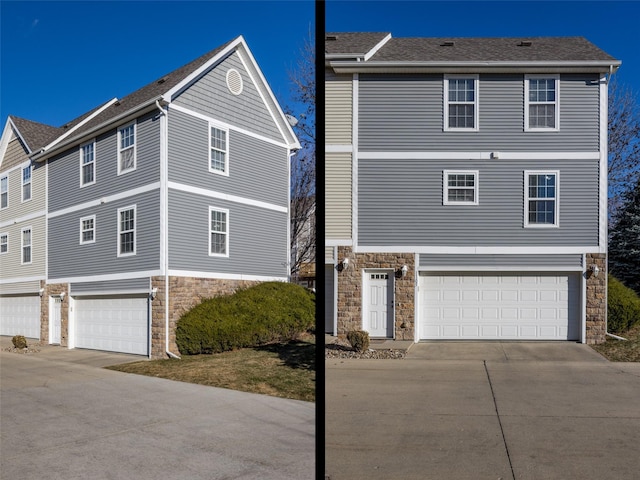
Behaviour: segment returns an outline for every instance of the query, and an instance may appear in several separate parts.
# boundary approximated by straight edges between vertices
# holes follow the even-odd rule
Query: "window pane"
[[[28,184],[23,185],[23,200],[27,200],[31,198],[31,183],[26,183]]]
[[[132,232],[121,233],[121,253],[131,253],[135,250],[133,248],[134,242],[134,233]]]
[[[134,168],[134,153],[133,146],[121,152],[121,164],[120,169],[122,171]]]
[[[449,105],[449,127],[454,128],[474,128],[474,106],[466,104],[463,105],[455,104],[453,105]]]
[[[215,233],[211,233],[211,253],[220,254],[226,254],[226,234]]]
[[[121,130],[121,141],[120,148],[123,149],[133,146],[135,142],[134,129],[134,125],[131,125],[122,129]]]
[[[534,128],[555,128],[555,105],[543,104],[545,105],[529,105],[529,127]]]
[[[93,164],[91,163],[92,164],[84,165],[82,169],[83,175],[83,184],[89,183],[93,182],[94,178],[94,173]]]
[[[225,158],[225,153],[217,150],[211,149],[211,168],[218,171],[225,172],[226,163]]]

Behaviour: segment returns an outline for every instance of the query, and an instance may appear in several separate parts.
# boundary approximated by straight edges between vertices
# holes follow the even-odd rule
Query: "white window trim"
[[[32,226],[28,226],[21,229],[21,242],[20,259],[21,265],[28,265],[32,264],[33,256],[33,231]],[[24,245],[24,231],[30,231],[30,241],[29,245]],[[30,250],[29,262],[24,262],[24,248],[28,246]]]
[[[128,173],[137,170],[137,148],[138,138],[137,125],[135,121],[130,123],[122,125],[117,128],[117,175]],[[122,130],[131,126],[133,126],[134,143],[132,147],[126,147],[129,148],[133,148],[133,167],[125,170],[121,170],[121,140]]]
[[[449,75],[445,74],[443,84],[443,104],[444,118],[443,131],[461,132],[468,132],[479,131],[479,75],[475,74],[465,75],[461,74]],[[449,127],[449,80],[453,79],[474,79],[474,128]],[[472,103],[470,102],[453,102],[456,103]]]
[[[557,170],[552,170],[534,171],[526,170],[524,173],[524,228],[557,228],[560,226],[559,219],[559,205],[560,201],[559,197],[560,189],[560,172]],[[554,224],[550,224],[530,223],[529,220],[529,175],[555,175],[554,220],[555,220]]]
[[[208,219],[208,252],[210,257],[216,257],[229,258],[229,238],[230,234],[229,215],[229,210],[227,209],[209,206]],[[212,253],[211,248],[211,233],[223,233],[221,232],[213,232],[211,228],[211,213],[213,211],[225,213],[226,217],[226,223],[225,242],[225,254]]]
[[[79,166],[80,176],[80,188],[92,185],[96,183],[96,143],[95,139],[92,140],[81,145],[79,150],[79,154],[80,158],[79,160],[80,168]],[[83,172],[84,166],[88,165],[91,164],[93,169],[93,179],[91,182],[83,183],[84,177]],[[83,163],[84,159],[83,149],[89,145],[93,145],[93,160],[86,164]]]
[[[96,215],[91,215],[80,218],[79,223],[80,230],[79,237],[79,241],[80,245],[92,244],[96,242]],[[83,222],[86,220],[93,220],[93,228],[91,229],[93,232],[93,239],[86,241],[83,238],[83,233],[89,230],[83,230]]]
[[[20,168],[21,182],[21,204],[32,200],[33,194],[33,169],[31,164]],[[24,181],[24,170],[28,168],[30,171],[29,181],[27,182]],[[25,199],[24,193],[26,185],[29,185],[29,197]]]
[[[117,256],[118,258],[122,257],[135,256],[137,252],[137,205],[130,205],[130,206],[119,208],[117,211]],[[133,251],[131,252],[121,253],[121,234],[125,232],[121,228],[121,213],[128,210],[133,210],[134,219],[133,238]]]
[[[552,132],[560,130],[560,78],[559,74],[532,74],[524,76],[524,132]],[[532,102],[535,104],[555,104],[555,128],[535,127],[529,127],[529,108],[531,103],[529,100],[529,79],[555,79],[555,102]]]
[[[9,178],[7,174],[6,176],[0,177],[0,185],[2,184],[1,180],[5,180],[6,187],[6,191],[4,192],[1,191],[1,186],[0,189],[0,200],[2,194],[6,194],[7,201],[7,205],[4,207],[1,206],[1,199],[0,202],[0,209],[5,209],[9,207]]]
[[[230,164],[229,157],[229,128],[221,124],[215,122],[209,121],[208,124],[207,139],[208,137],[208,150],[207,154],[208,168],[209,172],[224,176],[229,176],[229,168]],[[226,143],[226,148],[224,152],[225,156],[225,172],[212,168],[211,163],[211,151],[213,148],[211,145],[211,127],[225,132]],[[221,151],[223,150],[215,149],[217,151]]]
[[[6,251],[3,252],[0,247],[0,250],[0,255],[4,255],[8,253],[9,251],[9,236],[8,232],[3,232],[5,233],[0,233],[0,240],[3,239],[1,238],[6,237],[6,241],[4,244],[6,245]],[[1,241],[0,242],[0,246],[3,244]]]
[[[443,170],[443,205],[479,205],[479,170]],[[455,175],[474,175],[474,201],[452,201],[448,200],[449,185],[448,184],[448,176],[452,174]],[[455,189],[461,187],[450,187]]]

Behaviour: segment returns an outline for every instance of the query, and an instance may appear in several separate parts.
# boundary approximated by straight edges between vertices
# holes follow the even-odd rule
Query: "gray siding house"
[[[390,33],[327,33],[325,40],[326,122],[326,214],[325,287],[327,292],[325,330],[338,336],[359,328],[368,331],[371,337],[419,341],[444,339],[564,340],[594,343],[604,342],[606,327],[607,180],[607,84],[621,63],[581,37],[491,38],[393,38]]]
[[[41,312],[41,338],[64,346],[124,352],[159,358],[178,354],[174,329],[179,316],[202,299],[234,292],[237,288],[268,280],[287,281],[289,252],[289,157],[300,145],[242,36],[240,36],[123,98],[111,100],[88,115],[68,135],[61,135],[28,155],[31,163],[46,174],[46,279],[42,294],[47,306]]]

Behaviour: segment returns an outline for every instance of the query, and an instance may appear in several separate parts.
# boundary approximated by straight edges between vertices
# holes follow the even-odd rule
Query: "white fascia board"
[[[96,137],[120,124],[129,122],[149,111],[157,109],[156,102],[159,101],[164,104],[166,103],[161,95],[160,95],[132,108],[113,118],[108,120],[85,132],[81,136],[73,137],[62,143],[55,145],[53,149],[47,150],[48,146],[30,158],[34,161],[41,162],[50,157],[55,153],[59,152],[75,144],[79,144],[84,142],[88,139]]]
[[[180,270],[168,270],[168,276],[185,277],[216,279],[234,280],[255,281],[263,282],[270,281],[276,281],[287,282],[288,280],[287,276],[269,276],[245,274],[234,274],[218,272],[190,271]]]
[[[428,152],[418,151],[409,151],[405,152],[397,151],[391,151],[357,152],[358,158],[363,160],[370,159],[379,159],[400,160],[404,159],[417,160],[489,160],[494,163],[498,163],[510,160],[527,160],[531,159],[540,160],[599,160],[601,157],[601,153],[597,151],[573,152],[526,152],[522,151],[516,152],[508,152],[497,150],[493,151],[480,152],[476,151],[446,151],[442,152],[432,151]],[[491,158],[496,153],[498,154],[498,158]]]
[[[524,246],[520,247],[510,246],[474,246],[464,247],[442,246],[406,246],[402,245],[394,246],[364,246],[356,245],[353,247],[354,253],[406,253],[429,254],[544,254],[548,255],[561,254],[584,254],[585,252],[596,253],[604,253],[601,246]]]
[[[143,271],[139,271],[123,273],[109,274],[89,276],[65,277],[63,278],[47,278],[46,283],[48,284],[71,283],[98,282],[103,281],[103,282],[121,280],[141,278],[161,275],[160,270],[147,270]]]
[[[407,73],[411,72],[422,73],[443,73],[496,71],[507,72],[526,71],[531,73],[560,72],[591,73],[595,72],[603,73],[616,70],[621,65],[621,61],[474,61],[373,61],[363,62],[350,60],[342,61],[337,59],[329,62],[329,66],[337,73]]]
[[[19,135],[19,132],[11,120],[11,118],[7,118],[0,142],[0,169],[3,163],[5,154],[9,144],[13,138],[14,135]],[[22,138],[22,140],[24,145],[27,146],[27,150],[29,148]]]
[[[367,61],[376,53],[390,40],[392,36],[390,32],[388,35],[383,38],[383,39],[364,55],[363,60]]]
[[[106,109],[118,101],[118,98],[113,98],[93,113],[63,134],[55,139],[54,141],[42,148],[42,150],[46,151],[52,148],[66,138],[70,137],[74,132],[101,113]]]

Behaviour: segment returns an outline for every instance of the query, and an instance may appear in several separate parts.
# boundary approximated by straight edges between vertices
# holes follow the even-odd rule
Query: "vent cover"
[[[243,82],[241,74],[235,69],[231,69],[227,71],[226,78],[227,86],[231,93],[235,95],[241,94],[243,89]]]

